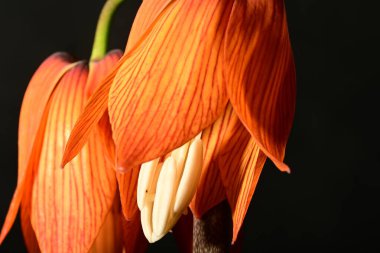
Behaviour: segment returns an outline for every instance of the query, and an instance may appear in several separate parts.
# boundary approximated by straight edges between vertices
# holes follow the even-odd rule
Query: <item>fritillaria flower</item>
[[[285,8],[283,0],[145,0],[140,8],[130,35],[126,52],[112,72],[95,92],[73,130],[63,160],[63,164],[71,160],[82,148],[104,113],[108,110],[115,150],[116,167],[118,171],[128,172],[147,162],[140,171],[141,182],[148,181],[142,188],[149,195],[140,197],[137,191],[138,203],[144,217],[144,204],[150,210],[146,216],[144,233],[150,241],[155,241],[169,230],[177,215],[185,211],[192,198],[191,209],[194,215],[198,217],[224,199],[228,200],[232,211],[234,241],[241,226],[262,168],[267,157],[282,171],[290,172],[284,161],[285,148],[292,124],[295,105],[295,71],[287,27]],[[180,190],[181,180],[189,180],[193,175],[193,184],[187,184],[186,200],[178,199],[177,194]],[[194,144],[197,155],[202,150],[201,163],[198,162],[199,155],[190,156],[189,145]],[[184,162],[179,162],[177,152],[185,146]],[[134,208],[135,202],[123,199],[125,209]],[[199,164],[185,173],[184,163],[193,163]],[[181,209],[174,210],[176,201],[181,201]],[[194,185],[198,185],[194,198]],[[131,187],[127,191],[135,190]]]
[[[128,252],[137,252],[144,247],[144,242],[138,239],[142,234],[139,222],[126,221],[122,215],[117,190],[117,183],[112,156],[112,146],[108,144],[107,133],[100,127],[90,135],[88,142],[75,159],[68,163],[63,170],[60,165],[64,149],[72,128],[87,101],[100,82],[122,55],[121,50],[112,51],[105,55],[105,48],[107,37],[104,26],[108,24],[114,10],[120,1],[111,0],[106,4],[99,22],[93,53],[89,64],[83,61],[75,63],[67,53],[56,53],[46,59],[37,70],[31,80],[24,96],[20,114],[18,144],[19,149],[18,160],[18,183],[4,224],[0,236],[0,244],[12,226],[19,208],[21,206],[21,224],[28,252],[122,252],[124,247]],[[108,123],[108,115],[104,114],[104,122]],[[134,220],[138,221],[139,213]],[[139,246],[136,242],[141,242]]]

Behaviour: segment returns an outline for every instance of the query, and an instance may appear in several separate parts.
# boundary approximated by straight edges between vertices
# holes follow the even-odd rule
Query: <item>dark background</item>
[[[380,210],[378,206],[380,182],[379,115],[379,34],[379,8],[373,5],[374,1],[340,0],[286,0],[290,32],[297,66],[297,107],[295,120],[287,151],[286,161],[292,168],[292,175],[283,174],[276,170],[271,162],[267,162],[248,213],[244,227],[245,237],[244,252],[344,252],[353,250],[357,252],[380,252],[379,233]],[[1,51],[0,66],[1,163],[0,168],[0,224],[2,224],[16,184],[17,174],[17,137],[18,115],[23,95],[30,78],[42,60],[55,51],[67,51],[79,59],[87,59],[90,54],[97,16],[104,1],[100,0],[2,1],[0,5],[0,47]],[[138,5],[137,1],[126,0],[118,12],[112,30],[111,48],[123,48]],[[18,220],[4,243],[0,247],[0,252],[25,252]],[[150,248],[150,252],[178,252],[170,234]]]

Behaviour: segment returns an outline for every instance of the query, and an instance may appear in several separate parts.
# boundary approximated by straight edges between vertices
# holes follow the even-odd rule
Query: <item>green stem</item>
[[[109,29],[111,20],[115,11],[119,5],[124,0],[108,0],[103,7],[98,21],[95,36],[93,47],[91,55],[90,60],[98,60],[104,57],[107,51],[107,45]]]

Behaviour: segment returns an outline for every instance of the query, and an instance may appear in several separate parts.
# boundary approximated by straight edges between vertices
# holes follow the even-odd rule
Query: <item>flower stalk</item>
[[[232,226],[231,211],[228,202],[224,201],[211,209],[199,219],[194,218],[193,229],[193,253],[223,253],[230,252],[231,241],[232,237]]]
[[[107,46],[109,30],[111,21],[114,14],[117,8],[124,0],[108,0],[103,7],[97,24],[95,36],[91,55],[90,59],[91,61],[98,60],[104,57],[107,51]]]

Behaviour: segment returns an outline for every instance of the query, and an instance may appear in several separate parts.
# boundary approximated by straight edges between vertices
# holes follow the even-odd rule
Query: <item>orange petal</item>
[[[228,123],[228,127],[222,141],[221,147],[218,151],[218,155],[217,160],[220,173],[226,192],[228,201],[232,211],[233,227],[233,243],[236,239],[249,206],[255,188],[257,184],[258,178],[264,165],[266,158],[264,154],[259,148],[249,133],[241,123],[236,114],[232,113]]]
[[[217,0],[205,1],[197,0],[177,1],[167,7],[146,38],[131,56],[120,67],[110,91],[109,100],[109,112],[116,149],[117,160],[120,167],[125,169],[132,168],[142,163],[164,155],[173,149],[185,143],[214,121],[222,112],[227,102],[221,67],[221,59],[223,35],[227,25],[228,15],[232,5],[231,1]]]
[[[225,42],[225,73],[227,81],[227,89],[230,100],[239,117],[247,128],[260,148],[276,165],[281,171],[289,171],[288,166],[283,163],[285,148],[293,120],[295,105],[295,71],[287,27],[285,8],[282,0],[236,0],[232,9]]]
[[[108,253],[106,252],[115,253],[123,253],[122,230],[122,225],[121,220],[122,216],[120,208],[120,202],[118,198],[115,199],[113,206],[109,212],[101,228],[99,233],[90,249],[89,253]]]
[[[85,102],[85,88],[88,72],[86,67],[81,63],[64,75],[51,98],[51,106],[49,112],[38,169],[34,183],[32,195],[31,220],[42,252],[87,252],[93,243],[100,229],[113,202],[116,189],[116,179],[112,164],[104,157],[105,152],[102,143],[98,141],[98,136],[97,132],[90,136],[88,143],[74,160],[68,164],[64,170],[60,169],[60,164],[65,145],[71,130],[76,120],[83,109]]]
[[[232,211],[233,225],[233,240],[234,242],[242,224],[256,185],[258,177],[264,164],[266,157],[260,150],[233,110],[230,104],[228,104],[225,111],[219,119],[210,127],[204,130],[202,136],[202,140],[206,146],[205,147],[203,174],[207,172],[210,176],[203,181],[199,186],[191,206],[197,217],[201,216],[204,213],[224,199],[227,198]],[[196,202],[202,202],[195,208]],[[222,182],[216,184],[213,182]]]
[[[57,84],[64,74],[73,67],[76,63],[72,64],[71,57],[65,53],[55,53],[44,61],[33,76],[29,84],[24,96],[21,109],[19,121],[18,146],[19,147],[18,154],[19,169],[18,180],[20,181],[25,171],[33,145],[36,140],[36,135],[42,119],[44,111],[53,91],[56,87]]]
[[[122,204],[122,209],[124,216],[127,220],[131,220],[135,216],[138,209],[137,204],[137,184],[139,173],[139,166],[123,173],[117,173],[117,179],[119,187],[121,204]]]
[[[115,51],[108,54],[104,59],[99,62],[92,62],[90,74],[85,94],[87,96],[91,95],[86,105],[71,132],[69,140],[67,142],[64,154],[63,153],[61,167],[63,167],[76,156],[87,142],[92,132],[97,128],[98,124],[102,117],[106,117],[108,95],[113,79],[115,76],[118,65],[122,62],[124,57],[120,60],[118,64],[114,64],[116,60],[119,56],[119,51]],[[102,81],[100,85],[98,84],[96,88],[95,87],[92,80]],[[111,71],[108,68],[114,63],[113,67]],[[107,69],[108,75],[105,78],[104,75]]]
[[[91,97],[102,80],[105,79],[112,69],[116,64],[121,57],[123,53],[119,50],[113,50],[106,55],[103,59],[90,62],[90,66],[89,75],[87,80],[85,93],[87,98]],[[99,141],[101,141],[103,146],[107,152],[105,156],[109,161],[110,163],[114,164],[115,158],[115,149],[114,144],[112,139],[111,126],[110,127],[108,112],[104,112],[95,130],[100,136]]]
[[[31,253],[37,253],[41,252],[38,243],[36,236],[31,224],[30,217],[30,207],[28,211],[24,211],[23,206],[21,208],[21,226],[25,244],[28,252]]]
[[[51,95],[62,76],[76,64],[71,63],[71,59],[66,53],[56,53],[45,60],[38,69],[32,78],[25,93],[21,109],[19,122],[18,155],[18,183],[9,208],[0,236],[0,245],[13,224],[17,214],[20,203],[23,198],[23,205],[27,207],[31,204],[26,202],[31,200],[25,196],[25,192],[30,193],[33,181],[35,167],[38,166],[38,160],[40,155],[43,137],[46,124],[47,114],[49,108],[48,103]],[[27,224],[30,215],[28,209],[22,214],[23,226],[23,230],[29,235],[28,231],[32,231]]]
[[[138,47],[142,44],[157,22],[169,7],[165,7],[163,12],[158,15],[154,21],[140,38],[134,47],[124,55],[113,68],[107,76],[96,89],[90,98],[87,104],[72,130],[71,134],[66,146],[62,161],[61,167],[63,167],[77,155],[88,140],[91,133],[97,126],[97,124],[104,115],[107,109],[108,95],[115,76],[118,71],[119,67],[125,63],[127,59],[133,55]]]
[[[102,81],[110,72],[110,71],[115,65],[118,62],[122,55],[122,51],[120,50],[113,50],[108,53],[105,57],[100,60],[91,61],[90,64],[90,68],[89,75],[87,80],[86,89],[86,96],[89,98],[94,92],[99,85],[99,81]]]
[[[148,247],[149,244],[144,235],[142,229],[140,219],[140,212],[138,211],[133,218],[129,221],[128,221],[123,218],[122,217],[123,235],[123,241],[124,245],[125,253],[144,253]]]
[[[228,126],[229,119],[231,118],[232,112],[232,108],[229,104],[223,113],[216,122],[202,132],[202,141],[204,145],[204,159],[201,177],[196,193],[190,205],[193,214],[199,219],[203,214],[226,198],[225,189],[221,179],[220,173],[216,159],[220,148],[223,142],[223,137]]]
[[[139,8],[135,18],[128,38],[128,42],[126,47],[125,52],[128,52],[132,47],[136,45],[140,38],[156,19],[159,15],[173,0],[144,0]]]

